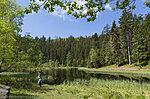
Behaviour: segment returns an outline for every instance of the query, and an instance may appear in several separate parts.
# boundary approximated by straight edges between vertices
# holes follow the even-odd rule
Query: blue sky
[[[26,32],[30,32],[30,35],[33,37],[37,37],[35,36],[42,37],[43,35],[48,38],[49,36],[54,39],[57,37],[67,38],[68,37],[71,35],[75,37],[83,36],[91,36],[95,33],[101,34],[102,31],[104,27],[108,24],[111,26],[113,21],[114,20],[118,22],[119,18],[121,15],[121,11],[119,10],[112,11],[111,9],[111,5],[108,4],[105,11],[99,13],[96,20],[93,22],[87,22],[87,20],[85,18],[81,19],[75,19],[73,16],[69,15],[66,14],[65,11],[61,10],[58,8],[55,9],[57,10],[53,13],[49,13],[46,11],[42,9],[38,12],[40,13],[34,13],[26,15],[25,16],[23,20],[24,25],[22,25],[22,33],[19,33],[23,36],[24,36]],[[144,0],[136,0],[136,10],[132,13],[136,13],[137,15],[142,14],[146,14],[150,13],[150,8],[145,7],[144,2]],[[27,7],[29,4],[29,0],[24,0],[24,3],[23,0],[16,0],[18,4],[24,7]],[[81,2],[79,3],[84,3],[82,2]]]

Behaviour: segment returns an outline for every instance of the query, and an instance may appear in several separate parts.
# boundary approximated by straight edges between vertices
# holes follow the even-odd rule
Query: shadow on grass
[[[57,90],[55,89],[48,88],[48,86],[42,86],[35,89],[40,90],[46,90],[44,91],[53,90]]]
[[[17,93],[15,94],[11,93],[9,97],[9,99],[37,99],[38,97],[39,96],[25,94],[21,93]]]
[[[14,93],[12,89],[12,92],[10,89],[10,94],[9,99],[38,99],[40,95],[37,95],[41,93],[46,93],[47,91],[56,90],[56,89],[49,88],[48,86],[36,87],[38,86],[26,89],[21,90],[23,89],[14,89],[19,91],[20,92],[15,92],[14,90]],[[28,94],[29,92],[31,94]],[[26,93],[27,91],[28,93]],[[36,96],[35,94],[36,92]]]

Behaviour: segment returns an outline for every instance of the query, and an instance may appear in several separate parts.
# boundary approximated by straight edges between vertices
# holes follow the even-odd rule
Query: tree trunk
[[[140,61],[138,58],[138,63],[139,65]]]
[[[128,55],[129,61],[129,65],[131,65],[131,61],[130,52],[130,47],[128,45]]]
[[[128,57],[129,65],[131,65],[131,59],[130,48],[129,37],[126,33],[128,47]]]

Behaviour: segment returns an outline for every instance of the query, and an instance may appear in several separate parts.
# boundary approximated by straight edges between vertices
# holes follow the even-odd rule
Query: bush
[[[120,60],[119,64],[118,65],[119,67],[124,65],[127,64],[128,64],[128,60],[126,59],[124,60]]]
[[[148,63],[147,61],[144,61],[140,63],[141,66],[145,66],[149,64]]]
[[[150,61],[149,59],[148,64],[150,67]]]
[[[135,66],[141,66],[140,63],[134,63]]]

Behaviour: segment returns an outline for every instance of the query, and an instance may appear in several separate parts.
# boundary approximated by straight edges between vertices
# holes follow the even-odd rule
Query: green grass
[[[64,82],[63,84],[57,85],[49,85],[45,84],[40,88],[35,86],[35,88],[29,89],[18,89],[20,90],[13,88],[11,90],[11,96],[18,95],[26,96],[34,98],[32,97],[37,97],[40,99],[147,99],[145,98],[149,99],[150,93],[150,84],[148,83],[143,83],[142,85],[137,82],[132,82],[125,80],[119,81],[121,80],[105,80],[91,79],[90,81],[80,80],[76,80],[72,82]]]
[[[103,69],[99,69],[91,68],[87,68],[81,67],[83,68],[79,68],[77,69],[82,70],[88,73],[96,73],[109,74],[113,74],[126,75],[138,76],[145,77],[149,77],[150,75],[150,70],[143,70],[145,71],[137,70],[117,70]]]
[[[28,74],[30,73],[24,72],[4,72],[0,73],[0,75],[2,75],[7,76],[5,75],[9,76],[16,75]]]
[[[0,82],[11,87],[10,95],[10,99],[21,99],[19,98],[26,99],[33,99],[31,98],[38,99],[36,98],[41,99],[149,99],[150,97],[150,83],[146,82],[143,82],[141,85],[139,82],[126,80],[113,80],[105,79],[107,80],[101,79],[92,78],[89,80],[82,80],[78,79],[71,82],[72,81],[64,81],[62,84],[58,85],[53,85],[43,84],[41,88],[37,86],[39,85],[38,84],[36,80],[31,80],[26,78],[33,77],[27,73],[17,72],[2,72],[4,73],[0,73]],[[79,68],[82,69],[87,69],[85,68]],[[50,77],[50,79],[54,79],[52,78]]]

